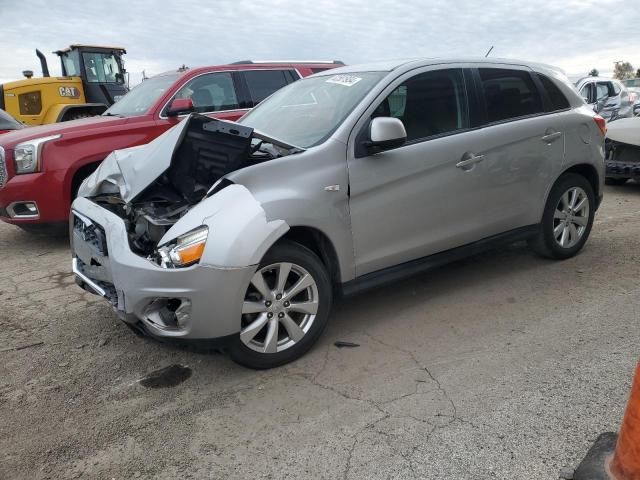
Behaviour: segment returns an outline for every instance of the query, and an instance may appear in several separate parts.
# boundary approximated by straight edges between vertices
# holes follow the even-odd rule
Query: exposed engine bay
[[[302,151],[298,148],[268,137],[240,124],[210,118],[202,115],[193,114],[183,122],[188,122],[175,146],[169,168],[129,202],[125,202],[117,193],[97,194],[92,200],[126,220],[131,250],[143,256],[149,256],[154,252],[164,234],[194,205],[232,183],[222,177],[232,172],[256,164]]]

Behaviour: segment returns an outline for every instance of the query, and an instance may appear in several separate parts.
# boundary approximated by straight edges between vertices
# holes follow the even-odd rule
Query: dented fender
[[[193,207],[174,225],[166,233],[159,242],[159,246],[169,243],[179,236],[203,225],[208,225],[209,233],[204,252],[200,264],[221,268],[239,268],[258,264],[268,249],[290,229],[289,225],[281,219],[268,220],[265,212],[261,205],[246,187],[234,184],[226,187]]]

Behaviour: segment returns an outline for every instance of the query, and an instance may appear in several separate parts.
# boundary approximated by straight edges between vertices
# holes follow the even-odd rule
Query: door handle
[[[457,163],[456,166],[458,168],[464,169],[484,160],[484,155],[476,155],[472,153],[466,153],[462,158],[462,160]]]
[[[562,132],[555,132],[551,133],[548,133],[541,137],[541,139],[545,142],[550,144],[551,143],[558,139],[562,136]]]

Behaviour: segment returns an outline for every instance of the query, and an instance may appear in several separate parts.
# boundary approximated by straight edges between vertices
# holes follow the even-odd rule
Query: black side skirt
[[[518,241],[525,240],[537,234],[541,228],[540,224],[536,224],[516,229],[442,252],[369,273],[341,285],[341,295],[345,298],[382,285],[399,281],[411,276],[431,270],[448,263],[468,257],[496,247],[510,244]]]

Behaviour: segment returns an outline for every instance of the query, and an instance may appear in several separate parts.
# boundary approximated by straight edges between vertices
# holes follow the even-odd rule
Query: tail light
[[[638,95],[637,94],[633,92],[629,92],[629,100],[631,103],[635,103],[637,101],[638,97]]]
[[[605,119],[601,116],[597,114],[593,117],[593,118],[595,122],[600,130],[603,136],[606,134],[606,123]]]

